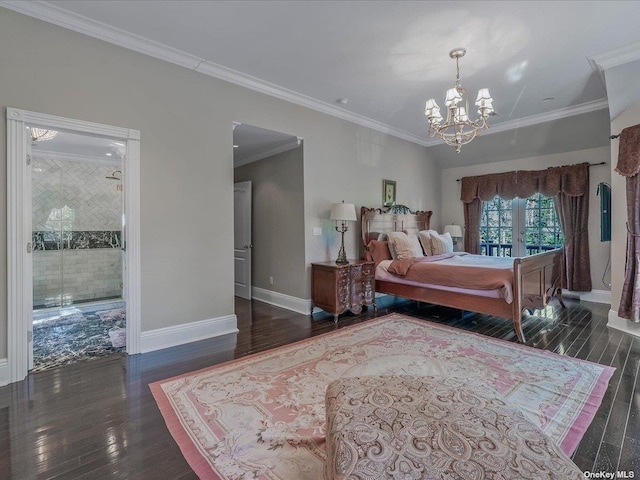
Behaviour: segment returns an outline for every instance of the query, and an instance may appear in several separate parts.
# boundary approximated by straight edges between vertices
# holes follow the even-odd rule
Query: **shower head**
[[[111,174],[105,177],[107,179],[116,180],[121,181],[121,178],[115,174],[122,174],[122,171],[120,170],[114,170]]]

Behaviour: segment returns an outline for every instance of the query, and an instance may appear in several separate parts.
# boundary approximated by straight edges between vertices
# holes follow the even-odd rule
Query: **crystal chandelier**
[[[54,138],[58,135],[58,132],[54,130],[50,130],[39,128],[34,127],[30,127],[31,135],[33,142],[50,140]]]
[[[469,120],[469,104],[467,91],[460,85],[459,64],[459,59],[464,56],[467,51],[463,48],[458,48],[450,51],[449,56],[456,60],[456,79],[455,86],[447,90],[445,102],[447,109],[447,116],[445,124],[435,99],[431,98],[426,103],[425,114],[428,118],[430,124],[429,131],[429,137],[440,136],[446,144],[456,147],[456,152],[460,152],[462,146],[472,141],[479,133],[488,128],[487,117],[493,113],[492,99],[487,88],[480,88],[475,104],[478,108],[479,119],[475,121]]]

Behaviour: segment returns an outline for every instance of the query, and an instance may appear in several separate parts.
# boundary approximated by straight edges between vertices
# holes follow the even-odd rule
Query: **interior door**
[[[235,283],[235,295],[247,299],[251,300],[251,274],[252,246],[251,240],[252,196],[252,190],[250,181],[234,183],[234,261]]]

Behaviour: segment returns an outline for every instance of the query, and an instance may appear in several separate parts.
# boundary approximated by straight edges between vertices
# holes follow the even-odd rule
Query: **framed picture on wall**
[[[396,181],[388,180],[384,179],[383,182],[383,206],[391,206],[395,205],[396,201]]]

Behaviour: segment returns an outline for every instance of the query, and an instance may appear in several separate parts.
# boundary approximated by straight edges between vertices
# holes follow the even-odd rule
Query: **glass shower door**
[[[57,161],[32,158],[33,225],[33,297],[34,309],[62,306],[63,274],[62,240],[63,224],[63,217],[68,216],[63,213],[62,202],[62,192],[60,187],[61,164]]]
[[[33,222],[34,255],[33,259],[34,309],[65,306],[107,299],[122,299],[123,267],[121,244],[122,216],[122,193],[117,182],[109,178],[115,166],[95,163],[44,158],[32,158]]]

